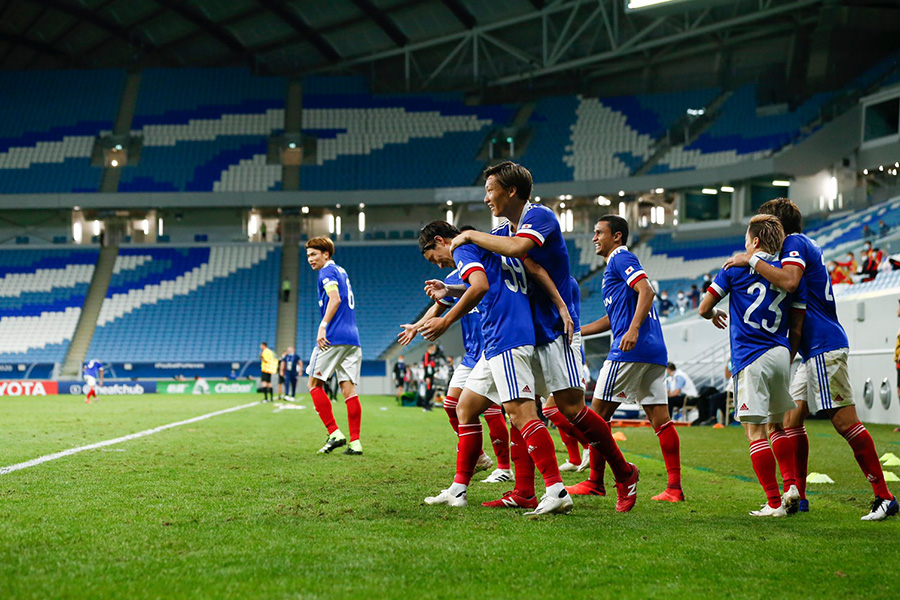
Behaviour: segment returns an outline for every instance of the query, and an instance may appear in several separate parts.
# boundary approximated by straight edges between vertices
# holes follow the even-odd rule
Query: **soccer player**
[[[361,417],[361,407],[356,388],[359,381],[362,356],[355,314],[355,300],[349,278],[345,270],[333,261],[335,249],[333,242],[328,237],[314,237],[306,243],[307,259],[311,268],[318,272],[317,286],[322,318],[318,328],[317,339],[308,367],[309,381],[308,385],[316,410],[327,430],[329,436],[319,453],[329,453],[348,442],[337,426],[334,418],[330,400],[324,389],[324,384],[335,372],[347,409],[350,440],[344,455],[362,455],[362,447],[360,439]]]
[[[261,372],[260,381],[260,389],[263,394],[263,402],[268,402],[273,400],[272,379],[272,375],[276,373],[278,369],[278,360],[274,353],[268,346],[266,342],[260,342],[260,349]]]
[[[296,352],[294,347],[288,347],[285,355],[282,360],[282,378],[285,383],[285,399],[289,401],[294,401],[296,392],[297,381],[299,371],[303,368],[302,360]]]
[[[639,472],[636,466],[626,461],[613,438],[608,424],[585,405],[580,356],[581,336],[579,324],[580,292],[577,282],[570,276],[568,251],[556,215],[547,207],[530,202],[532,187],[532,176],[526,168],[509,160],[485,170],[485,202],[495,217],[507,219],[491,234],[474,231],[463,232],[453,243],[454,249],[468,243],[509,258],[523,259],[530,275],[534,275],[536,265],[546,271],[566,305],[561,309],[554,304],[544,286],[532,286],[529,290],[536,345],[533,365],[538,396],[552,398],[545,413],[559,429],[596,449],[610,464],[616,478],[618,497],[616,511],[627,512],[634,506]],[[511,429],[511,443],[521,443],[515,430]],[[517,468],[517,489],[520,481]]]
[[[781,267],[770,264],[755,255],[746,253],[737,255],[726,261],[725,266],[750,266],[775,286],[789,293],[795,292],[803,281],[807,290],[807,305],[799,349],[803,361],[792,379],[790,393],[797,407],[785,416],[785,435],[796,456],[796,477],[800,495],[799,510],[806,513],[810,508],[805,493],[808,464],[809,443],[804,423],[809,415],[823,410],[831,420],[835,430],[847,440],[864,475],[873,487],[875,498],[863,520],[882,520],[899,512],[900,505],[887,487],[873,440],[859,419],[855,407],[847,363],[849,344],[846,334],[837,317],[836,306],[822,251],[814,241],[802,233],[802,218],[799,208],[787,198],[779,198],[763,203],[758,212],[776,216],[780,221],[786,235],[781,252]]]
[[[459,318],[463,342],[466,353],[461,363],[454,371],[448,385],[447,394],[442,403],[454,432],[459,436],[459,422],[457,416],[457,407],[458,401],[469,375],[483,353],[484,343],[481,315],[477,306]],[[482,483],[499,483],[511,480],[509,440],[509,434],[501,408],[493,405],[482,414],[488,425],[491,442],[497,461],[497,467]],[[449,295],[435,302],[416,323],[400,325],[403,330],[398,336],[399,343],[404,346],[409,344],[424,324],[432,318],[441,316],[456,303],[455,298]],[[476,463],[476,472],[488,469],[494,464],[488,455],[482,451]],[[444,278],[444,283],[449,286],[462,285],[463,281],[459,276],[458,270],[455,269]],[[532,493],[527,509],[537,507],[537,501]]]
[[[529,283],[521,261],[500,256],[472,245],[462,246],[451,252],[450,244],[460,231],[445,221],[434,221],[422,229],[419,240],[420,249],[427,260],[442,267],[456,266],[467,289],[445,316],[431,318],[420,329],[424,338],[434,340],[441,336],[452,324],[477,306],[482,318],[484,352],[469,375],[457,406],[459,438],[456,476],[451,486],[436,496],[424,499],[427,504],[467,505],[467,489],[482,447],[482,429],[478,416],[493,406],[502,404],[512,423],[521,433],[524,443],[513,448],[517,452],[527,451],[544,478],[546,492],[535,509],[524,514],[536,515],[571,512],[573,503],[562,482],[556,461],[553,441],[545,426],[538,418],[534,396],[535,383],[531,367],[534,344],[534,334],[527,294]],[[447,289],[443,282],[433,281],[428,284],[433,299],[445,298]]]
[[[794,408],[789,392],[791,359],[799,341],[805,307],[805,288],[800,287],[797,294],[789,294],[767,281],[755,270],[748,267],[734,267],[720,271],[711,284],[699,307],[700,316],[710,320],[720,329],[726,328],[727,314],[714,306],[729,295],[731,351],[737,420],[743,424],[750,447],[750,456],[754,470],[768,500],[760,509],[749,514],[758,517],[784,517],[789,507],[794,507],[799,503],[800,497],[795,478],[795,456],[784,444],[786,440],[782,424],[784,414]],[[780,264],[778,257],[784,237],[784,231],[778,219],[771,215],[757,215],[752,218],[745,236],[745,247],[747,252],[758,257],[758,263]],[[776,459],[781,469],[785,492],[782,498],[776,476]]]
[[[92,404],[91,399],[97,397],[97,381],[102,387],[104,374],[102,363],[96,359],[92,359],[83,366],[83,378],[85,382],[84,388],[87,390],[85,399],[85,403]]]
[[[627,220],[615,215],[605,215],[595,224],[593,240],[597,254],[607,259],[602,287],[607,316],[584,326],[581,330],[587,335],[613,331],[610,352],[600,371],[592,402],[595,411],[605,420],[609,420],[620,403],[640,404],[647,415],[657,435],[667,471],[667,488],[651,499],[659,501],[684,502],[681,478],[680,453],[680,440],[670,417],[665,382],[667,359],[667,351],[658,317],[653,302],[655,295],[649,279],[639,260],[626,246],[629,234]],[[605,493],[603,478],[605,468],[602,456],[592,451],[590,479],[570,488],[571,493],[601,495]]]

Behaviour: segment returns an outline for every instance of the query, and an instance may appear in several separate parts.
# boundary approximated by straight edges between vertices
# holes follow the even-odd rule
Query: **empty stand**
[[[269,244],[196,246],[175,248],[143,247],[121,248],[87,356],[105,361],[135,362],[167,360],[172,361],[242,361],[258,357],[260,340],[274,343],[277,309],[281,248]]]
[[[99,254],[97,249],[56,249],[0,250],[0,362],[62,362],[75,329]]]

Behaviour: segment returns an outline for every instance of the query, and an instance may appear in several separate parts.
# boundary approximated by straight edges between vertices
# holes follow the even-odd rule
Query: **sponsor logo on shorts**
[[[749,410],[748,406],[744,403],[743,402],[739,409],[741,411],[745,411]]]
[[[523,388],[523,392],[526,393],[531,393],[530,387],[527,385]]]
[[[839,403],[843,401],[843,399],[841,395],[837,395],[834,400]]]
[[[618,392],[620,393],[616,395],[616,398],[621,398],[623,399],[627,398],[627,395],[623,392]]]
[[[317,377],[318,376],[320,376],[323,374],[321,373],[323,372],[320,371],[316,372]]]

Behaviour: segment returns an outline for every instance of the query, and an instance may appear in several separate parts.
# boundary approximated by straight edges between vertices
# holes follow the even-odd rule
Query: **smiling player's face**
[[[595,246],[596,255],[607,257],[617,244],[610,229],[607,221],[598,221],[595,226],[592,240]]]
[[[504,189],[500,183],[496,175],[490,175],[485,182],[485,194],[484,203],[488,205],[494,218],[502,216],[509,205],[512,194],[515,191],[515,187],[508,190]]]

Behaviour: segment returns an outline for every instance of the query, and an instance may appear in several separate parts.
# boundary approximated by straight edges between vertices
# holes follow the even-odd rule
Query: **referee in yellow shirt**
[[[260,356],[261,364],[260,388],[264,397],[263,402],[270,402],[274,399],[272,391],[272,375],[277,372],[278,364],[278,360],[273,351],[269,349],[266,342],[261,342],[260,346],[261,350]]]

